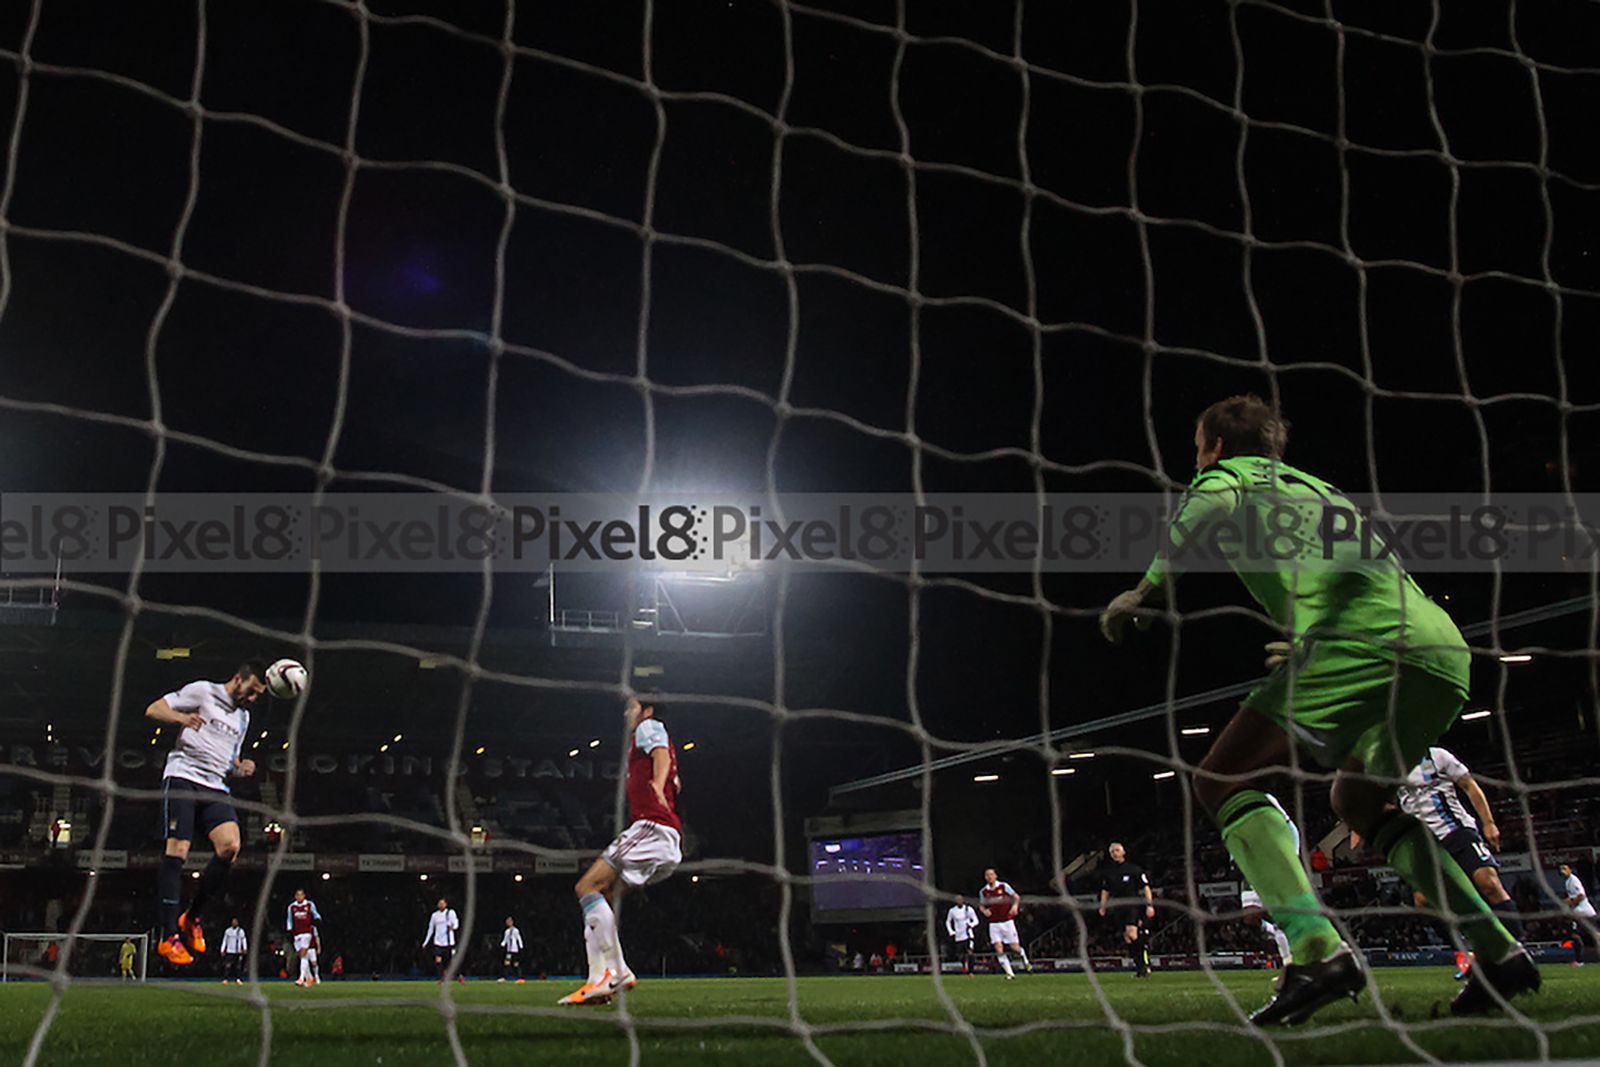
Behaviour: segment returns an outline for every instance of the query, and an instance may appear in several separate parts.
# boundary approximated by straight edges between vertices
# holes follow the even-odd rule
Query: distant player
[[[503,958],[502,963],[502,974],[498,981],[503,983],[514,975],[516,984],[524,984],[520,958],[523,948],[523,938],[512,917],[507,917],[505,921],[505,930],[502,937]]]
[[[137,951],[133,941],[130,937],[124,941],[120,948],[119,961],[120,977],[127,982],[134,979],[134,964]]]
[[[947,934],[952,940],[956,954],[961,956],[963,963],[963,973],[971,976],[974,957],[974,931],[980,922],[977,913],[965,900],[964,896],[958,895],[952,907],[948,910],[945,922]]]
[[[1250,1017],[1258,1024],[1301,1024],[1324,1006],[1366,988],[1365,968],[1323,912],[1290,834],[1259,785],[1267,776],[1291,764],[1291,743],[1335,774],[1331,806],[1416,890],[1443,886],[1446,910],[1457,916],[1479,962],[1450,1007],[1457,1016],[1494,1010],[1503,999],[1540,987],[1539,968],[1443,847],[1413,815],[1389,808],[1399,781],[1457,717],[1468,693],[1470,650],[1453,622],[1406,573],[1395,554],[1364,551],[1359,530],[1347,540],[1332,535],[1328,521],[1361,512],[1331,484],[1282,462],[1289,427],[1273,408],[1255,396],[1237,396],[1212,404],[1197,419],[1194,431],[1197,474],[1167,532],[1171,550],[1159,553],[1136,588],[1116,596],[1101,615],[1102,631],[1115,644],[1148,599],[1171,593],[1185,551],[1228,560],[1246,588],[1288,639],[1267,645],[1272,674],[1249,696],[1212,746],[1195,778],[1196,797],[1217,822],[1227,849],[1292,943],[1294,963],[1285,969],[1272,1000]]]
[[[242,985],[245,955],[248,950],[248,937],[238,918],[234,917],[223,934],[221,948],[223,967],[223,984],[228,984],[231,980],[234,984]]]
[[[437,901],[435,912],[430,915],[422,946],[432,954],[439,981],[443,982],[456,947],[459,924],[457,913],[448,904],[446,899],[442,898]],[[464,983],[464,976],[458,974],[458,979]]]
[[[1109,863],[1102,865],[1099,874],[1099,916],[1110,917],[1120,929],[1126,948],[1135,965],[1137,977],[1148,977],[1150,973],[1148,949],[1142,936],[1146,920],[1154,918],[1153,894],[1146,872],[1138,865],[1128,861],[1125,845],[1114,841],[1108,848]]]
[[[1015,978],[1012,964],[1007,954],[1008,949],[1018,955],[1025,971],[1031,971],[1031,963],[1019,942],[1015,920],[1020,910],[1021,898],[1009,884],[999,879],[995,868],[987,868],[984,873],[985,882],[979,892],[979,908],[988,921],[990,942],[993,946],[997,958],[1008,980]]]
[[[1572,965],[1579,968],[1583,965],[1586,945],[1595,940],[1592,930],[1596,917],[1595,907],[1588,897],[1584,886],[1570,864],[1561,864],[1560,872],[1564,880],[1562,897],[1576,917],[1573,922],[1573,945],[1574,953]]]
[[[249,709],[266,689],[260,664],[246,662],[225,682],[194,681],[147,706],[146,716],[160,724],[180,727],[175,745],[166,760],[163,784],[162,817],[167,846],[158,877],[160,955],[171,964],[185,967],[206,950],[201,920],[207,903],[221,893],[240,847],[239,825],[227,782],[228,777],[248,778],[256,771],[254,761],[239,756],[251,721]],[[196,830],[208,836],[215,854],[200,877],[198,888],[187,910],[180,912],[183,868]]]
[[[1282,929],[1273,923],[1262,902],[1259,894],[1245,880],[1241,890],[1241,905],[1246,923],[1259,924],[1262,930],[1275,940],[1280,958],[1280,966],[1286,967],[1293,963],[1292,948]],[[1273,794],[1265,793],[1266,797],[1283,815],[1293,836],[1296,849],[1300,848],[1300,838],[1298,827]]]
[[[299,975],[296,982],[296,986],[307,987],[316,984],[315,971],[317,924],[321,922],[322,918],[314,902],[309,899],[303,889],[296,889],[293,900],[288,906],[286,913],[286,932],[299,959]]]
[[[1465,764],[1443,747],[1431,746],[1397,791],[1399,809],[1421,821],[1440,842],[1462,870],[1468,874],[1484,900],[1499,915],[1502,923],[1520,941],[1523,936],[1523,925],[1515,902],[1503,885],[1494,853],[1500,849],[1500,833],[1487,798]],[[1478,816],[1476,821],[1461,802],[1460,793],[1466,794]],[[1418,907],[1427,906],[1426,891],[1416,891]]]
[[[675,751],[653,704],[630,698],[624,710],[627,738],[626,790],[631,822],[576,883],[575,892],[582,908],[589,973],[584,986],[557,1002],[566,1006],[606,1002],[619,990],[632,988],[637,980],[623,957],[612,901],[628,888],[641,888],[667,879],[681,862],[681,824],[676,811],[680,782]]]

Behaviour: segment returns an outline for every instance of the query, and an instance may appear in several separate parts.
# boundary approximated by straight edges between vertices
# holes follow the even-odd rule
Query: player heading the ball
[[[637,982],[622,953],[613,904],[627,888],[653,885],[669,877],[681,862],[681,824],[675,808],[680,787],[676,752],[652,702],[630,697],[624,711],[627,741],[626,790],[631,822],[576,883],[575,892],[583,912],[588,975],[585,985],[557,1002],[564,1005],[607,1003],[619,990],[632,988]]]
[[[165,853],[158,875],[158,954],[175,966],[187,965],[206,950],[201,920],[206,905],[222,891],[240,847],[239,823],[227,782],[230,777],[248,778],[256,771],[254,761],[239,756],[250,725],[250,708],[266,689],[263,669],[254,661],[242,663],[226,682],[194,681],[148,705],[145,715],[157,723],[181,727],[164,768],[162,810]],[[215,853],[199,879],[198,889],[187,910],[180,912],[183,869],[196,829],[208,836]]]
[[[1322,911],[1284,820],[1262,789],[1266,776],[1292,764],[1290,744],[1336,774],[1330,797],[1337,815],[1378,849],[1415,890],[1443,889],[1444,904],[1476,951],[1478,966],[1451,1005],[1453,1015],[1493,1010],[1506,998],[1540,987],[1539,970],[1461,868],[1417,818],[1397,808],[1395,787],[1458,716],[1468,694],[1470,650],[1452,620],[1408,575],[1396,557],[1364,558],[1354,543],[1308,543],[1306,552],[1332,558],[1308,568],[1287,552],[1267,566],[1234,567],[1243,584],[1288,639],[1268,644],[1269,677],[1251,693],[1212,746],[1195,778],[1195,796],[1213,817],[1235,862],[1289,938],[1293,956],[1271,1001],[1251,1017],[1258,1024],[1303,1022],[1323,1006],[1366,987],[1365,969]],[[1287,501],[1316,507],[1351,507],[1337,487],[1283,462],[1289,424],[1256,396],[1233,396],[1206,407],[1193,427],[1197,472],[1169,529],[1170,543],[1181,550],[1189,531],[1204,530],[1219,520],[1259,527]],[[1130,618],[1148,625],[1145,602],[1169,593],[1179,573],[1175,553],[1159,553],[1136,588],[1114,597],[1100,618],[1106,638],[1116,644]]]

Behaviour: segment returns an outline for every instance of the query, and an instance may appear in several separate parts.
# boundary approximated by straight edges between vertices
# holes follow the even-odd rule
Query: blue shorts
[[[197,828],[202,835],[208,835],[215,827],[228,822],[238,823],[238,817],[228,793],[208,788],[181,778],[169,777],[163,781],[162,828],[165,839],[193,841]]]
[[[1445,850],[1469,876],[1475,871],[1482,868],[1499,869],[1499,864],[1476,829],[1461,826],[1443,838],[1441,842]]]

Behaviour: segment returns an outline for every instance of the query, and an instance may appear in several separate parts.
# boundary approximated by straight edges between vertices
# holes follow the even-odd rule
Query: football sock
[[[184,858],[164,855],[158,877],[159,921],[162,939],[167,939],[177,934],[178,930],[177,924],[181,894],[181,882],[184,864]]]
[[[314,979],[319,978],[319,970],[316,950],[313,948],[307,950],[305,958],[308,964],[310,976]]]
[[[604,964],[604,969],[610,969],[617,978],[627,973],[626,963],[622,955],[614,913],[609,903],[601,893],[591,893],[581,899],[586,924],[594,933]]]
[[[1490,907],[1499,917],[1501,922],[1515,939],[1520,942],[1524,940],[1525,931],[1516,902],[1509,898],[1505,901]]]
[[[1007,954],[1002,951],[998,955],[998,959],[1005,974],[1009,976],[1014,974],[1012,965]]]
[[[602,978],[605,968],[604,956],[600,949],[595,932],[586,922],[584,928],[584,937],[588,968],[588,973],[585,984],[595,984]]]
[[[1387,814],[1371,835],[1375,847],[1384,854],[1389,864],[1415,889],[1436,902],[1442,893],[1446,913],[1454,917],[1466,938],[1481,957],[1492,962],[1501,962],[1516,948],[1517,942],[1478,892],[1471,880],[1431,833],[1415,817],[1396,811]]]
[[[1277,945],[1282,962],[1286,966],[1293,962],[1292,949],[1288,939],[1281,929],[1272,922],[1263,920],[1262,925],[1263,930],[1273,937]]]
[[[1246,880],[1255,888],[1265,906],[1288,937],[1295,961],[1312,964],[1335,954],[1342,940],[1331,922],[1322,913],[1301,860],[1294,834],[1281,812],[1259,790],[1243,790],[1230,796],[1214,815],[1224,843]]]
[[[310,975],[310,967],[308,955],[300,955],[299,977],[301,981],[305,981],[309,979]]]
[[[202,873],[196,893],[187,911],[192,919],[200,920],[207,905],[212,897],[220,892],[226,882],[231,869],[231,862],[223,860],[219,857],[213,856]]]
[[[1022,965],[1025,970],[1031,970],[1031,964],[1025,950],[1019,947],[1018,950]]]

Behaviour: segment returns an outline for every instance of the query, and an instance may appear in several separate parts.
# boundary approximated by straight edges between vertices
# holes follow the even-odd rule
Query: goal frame
[[[144,983],[147,979],[149,936],[148,932],[58,933],[23,931],[19,932],[7,932],[0,936],[0,983],[13,980],[10,964],[9,946],[14,942],[47,943],[53,941],[80,941],[119,942],[132,939],[137,947],[137,981]]]

